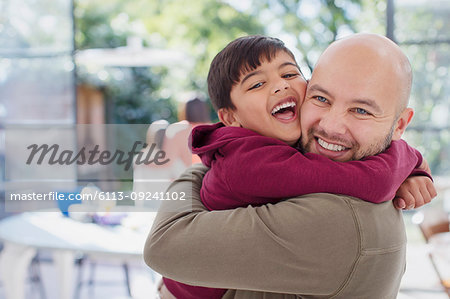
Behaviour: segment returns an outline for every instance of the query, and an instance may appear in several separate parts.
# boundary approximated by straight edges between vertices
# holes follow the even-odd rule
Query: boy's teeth
[[[326,149],[333,151],[337,151],[336,152],[345,150],[346,148],[340,145],[332,144],[330,144],[326,142],[319,138],[318,139],[318,143],[323,147]]]
[[[274,108],[273,109],[271,113],[271,114],[275,114],[276,113],[280,110],[288,107],[295,107],[296,105],[296,103],[294,102],[289,102],[287,103],[286,103],[278,105]]]

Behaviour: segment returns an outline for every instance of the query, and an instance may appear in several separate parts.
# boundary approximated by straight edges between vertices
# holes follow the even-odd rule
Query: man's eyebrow
[[[358,98],[351,101],[352,103],[364,105],[370,107],[375,110],[375,113],[382,113],[383,110],[381,108],[374,100],[366,98]],[[307,92],[313,92],[317,91],[323,93],[328,96],[332,97],[331,93],[319,85],[315,84],[309,87],[308,86]]]
[[[249,73],[244,77],[240,83],[241,86],[246,80],[247,80],[251,77],[255,75],[256,75],[262,71],[255,70],[257,71],[254,71]],[[277,68],[280,69],[286,66],[293,66],[299,69],[298,65],[294,63],[290,62],[284,62]]]
[[[356,99],[351,102],[355,103],[365,105],[370,107],[375,110],[376,113],[382,113],[382,109],[380,107],[374,100],[370,99]]]
[[[331,97],[331,94],[325,89],[319,85],[317,84],[315,84],[311,86],[308,86],[307,90],[308,94],[310,92],[314,92],[316,91],[321,92]]]

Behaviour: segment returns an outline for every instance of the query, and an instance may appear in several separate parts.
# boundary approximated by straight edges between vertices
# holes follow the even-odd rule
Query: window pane
[[[438,45],[419,45],[401,46],[410,60],[413,68],[413,85],[410,105],[415,109],[416,113],[411,126],[431,126],[441,128],[450,127],[449,119],[450,105],[450,81],[448,80],[450,69],[450,44],[440,44]]]
[[[74,87],[73,64],[71,56],[64,56],[48,58],[17,59],[0,58],[0,103],[3,107],[6,113],[5,118],[5,123],[41,122],[50,123],[48,122],[70,123],[74,123]]]
[[[450,40],[450,1],[446,0],[395,0],[395,11],[395,34],[397,41],[401,43],[405,41],[417,41]]]
[[[60,52],[64,51],[71,52],[73,47],[72,8],[71,0],[27,0],[13,1],[0,1],[0,19],[5,20],[0,23],[0,56],[4,56],[5,51],[11,52],[11,50],[26,49],[54,51]]]
[[[435,45],[403,45],[402,48],[406,53],[412,64],[414,75],[410,105],[415,109],[415,115],[411,124],[408,128],[406,135],[408,142],[417,147],[424,154],[430,165],[435,175],[447,175],[450,171],[450,119],[450,81],[448,80],[450,69],[450,45],[442,43]]]
[[[448,129],[444,130],[422,129],[424,130],[412,130],[408,128],[405,133],[405,140],[410,144],[418,149],[424,156],[427,159],[434,176],[447,176],[450,172],[450,133]]]
[[[57,122],[62,123],[74,123],[74,83],[74,66],[72,58],[73,44],[73,29],[72,4],[71,0],[21,0],[19,1],[0,1],[0,19],[4,20],[0,25],[0,111],[2,111],[0,120],[4,123]]]

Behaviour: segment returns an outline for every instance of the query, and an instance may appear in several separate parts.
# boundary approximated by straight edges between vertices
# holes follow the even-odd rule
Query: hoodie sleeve
[[[223,150],[224,159],[220,168],[221,172],[214,173],[223,178],[231,196],[241,203],[240,206],[253,205],[258,205],[270,202],[276,202],[280,199],[312,193],[329,193],[342,194],[359,198],[372,203],[380,203],[393,199],[397,190],[405,179],[415,171],[418,174],[429,175],[425,173],[419,173],[418,168],[422,162],[421,154],[402,140],[392,142],[391,146],[384,152],[378,155],[368,157],[362,161],[339,162],[332,161],[320,155],[309,153],[304,155],[293,148],[278,142],[268,142],[266,137],[258,136],[253,136],[248,138],[237,139],[229,151]],[[209,207],[215,210],[214,203],[209,202]],[[202,195],[208,198],[208,193]],[[232,208],[237,206],[227,207]]]

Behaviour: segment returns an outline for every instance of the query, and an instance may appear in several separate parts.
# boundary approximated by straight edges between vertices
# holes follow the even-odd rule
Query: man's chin
[[[331,160],[338,162],[346,162],[351,160],[355,160],[352,158],[352,154],[347,151],[346,153],[341,153],[337,154],[333,153],[328,154],[318,153],[318,154],[326,157]]]

